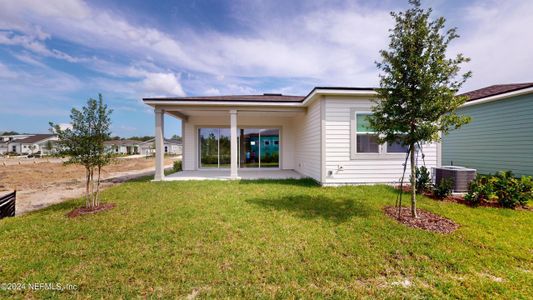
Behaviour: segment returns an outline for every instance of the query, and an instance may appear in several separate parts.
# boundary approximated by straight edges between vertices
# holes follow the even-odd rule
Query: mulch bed
[[[81,207],[82,208],[77,208],[68,213],[66,216],[70,218],[75,218],[79,216],[89,214],[93,214],[105,211],[112,209],[116,206],[114,203],[103,203],[105,204],[100,204],[99,206],[91,208]]]
[[[473,206],[470,202],[466,201],[462,195],[452,195],[448,196],[443,199],[438,198],[434,196],[431,192],[424,192],[423,195],[429,198],[440,201],[451,202],[465,205],[469,206]],[[494,201],[489,201],[483,200],[476,206],[489,207],[500,208],[502,207],[498,202]],[[404,185],[403,188],[403,192],[407,194],[410,194],[411,190],[409,185]],[[400,189],[400,185],[396,185],[394,189]],[[409,200],[409,198],[405,199]],[[409,197],[409,195],[406,196]]]
[[[398,208],[393,206],[388,206],[384,208],[385,214],[401,223],[411,227],[417,228],[433,232],[441,233],[446,234],[451,233],[457,229],[460,226],[453,221],[448,219],[421,209],[417,209],[418,218],[411,218],[411,212],[409,207],[402,207],[401,210],[400,217],[398,220]]]

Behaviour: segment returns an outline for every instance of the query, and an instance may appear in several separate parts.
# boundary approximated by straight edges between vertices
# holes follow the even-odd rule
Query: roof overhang
[[[315,100],[322,96],[348,96],[369,97],[376,97],[377,93],[374,88],[351,88],[345,87],[347,88],[323,87],[315,87],[304,99],[302,102],[303,105],[306,106]]]
[[[145,99],[144,103],[154,107],[158,106],[177,106],[177,105],[185,107],[189,106],[194,107],[202,106],[227,107],[233,107],[237,106],[241,107],[252,107],[256,106],[273,107],[302,107],[301,102],[271,102],[249,101],[244,102],[236,101],[185,101],[165,100]]]
[[[479,104],[491,102],[504,99],[522,95],[533,93],[533,87],[529,87],[531,88],[526,88],[496,95],[483,98],[474,100],[465,103],[460,107],[466,107]]]
[[[272,108],[299,108],[307,106],[321,96],[333,95],[340,96],[346,96],[375,97],[377,94],[374,88],[361,88],[339,87],[315,87],[311,92],[300,101],[222,101],[196,100],[192,101],[188,100],[181,100],[178,98],[143,98],[144,103],[153,107],[168,107],[166,108],[178,106],[183,108],[188,107],[221,107],[230,108],[235,107],[244,108],[263,108],[267,107]]]

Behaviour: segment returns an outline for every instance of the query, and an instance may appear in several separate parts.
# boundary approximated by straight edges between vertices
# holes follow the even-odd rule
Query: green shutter
[[[372,114],[357,114],[356,117],[357,124],[356,127],[357,132],[372,132],[374,131],[371,127],[367,118],[367,117],[371,115]]]

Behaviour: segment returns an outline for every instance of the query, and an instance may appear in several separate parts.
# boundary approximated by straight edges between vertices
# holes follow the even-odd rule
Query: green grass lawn
[[[82,199],[71,201],[20,217],[0,220],[0,283],[55,283],[77,285],[77,291],[0,291],[0,298],[11,296],[25,297],[128,298],[139,296],[172,298],[179,296],[195,295],[200,298],[352,298],[356,297],[383,298],[533,298],[533,216],[532,212],[487,208],[474,208],[422,198],[419,207],[452,219],[462,226],[453,234],[443,235],[406,227],[385,216],[382,211],[383,206],[394,204],[395,192],[388,186],[371,186],[323,188],[308,180],[276,181],[130,182],[106,190],[102,196],[104,201],[117,204],[116,208],[107,212],[70,219],[65,214],[84,203]]]

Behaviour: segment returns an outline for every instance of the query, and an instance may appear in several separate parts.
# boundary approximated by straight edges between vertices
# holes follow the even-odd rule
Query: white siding
[[[362,111],[370,111],[372,103],[369,98],[341,97],[326,97],[325,102],[325,171],[323,184],[355,184],[378,183],[386,183],[397,182],[402,175],[405,156],[401,158],[397,156],[393,158],[383,153],[378,159],[351,159],[350,152],[351,135],[350,124],[352,118],[351,113],[352,108]],[[425,155],[425,161],[428,168],[436,166],[437,160],[437,144],[432,144],[423,146],[423,150]],[[418,164],[422,165],[422,160],[420,156]],[[328,175],[328,171],[333,171],[332,176]],[[339,170],[340,166],[344,170]]]
[[[296,144],[294,156],[294,160],[295,170],[304,175],[312,178],[320,182],[321,180],[321,99],[312,103],[308,108],[306,114],[295,118],[293,121],[293,125],[295,129]]]
[[[293,117],[283,117],[267,116],[271,113],[265,113],[265,116],[246,116],[243,112],[242,116],[238,114],[237,126],[260,128],[280,128],[280,139],[281,137],[280,153],[281,169],[294,169],[295,137],[293,125],[292,121]],[[197,128],[210,126],[215,127],[229,127],[230,118],[228,113],[227,117],[213,116],[215,117],[193,116],[189,117],[188,121],[184,123],[184,132],[183,137],[184,141],[183,158],[183,170],[194,170],[198,169],[198,163]]]

